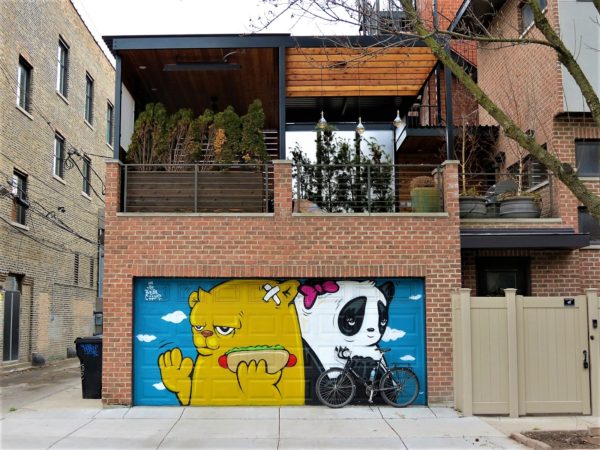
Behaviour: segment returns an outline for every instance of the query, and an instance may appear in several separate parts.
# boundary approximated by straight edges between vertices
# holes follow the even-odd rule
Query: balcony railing
[[[502,213],[500,209],[503,200],[518,197],[528,197],[533,199],[539,210],[539,218],[557,218],[557,207],[554,196],[554,178],[552,174],[544,173],[459,173],[459,194],[461,198],[468,197],[480,197],[484,199],[486,208],[485,218],[511,218]]]
[[[215,164],[125,164],[122,171],[122,212],[179,212],[210,213],[214,212],[257,213],[272,211],[273,187],[273,164],[251,164],[237,165]]]
[[[443,212],[443,194],[439,166],[431,165],[349,164],[318,164],[302,165],[298,164],[293,167],[295,211],[307,213],[383,213],[406,212]],[[431,176],[435,186],[429,190],[430,199],[425,207],[418,206],[410,186],[411,180],[420,176]]]

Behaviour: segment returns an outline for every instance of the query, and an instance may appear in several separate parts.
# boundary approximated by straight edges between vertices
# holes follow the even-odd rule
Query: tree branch
[[[524,131],[502,110],[488,96],[472,79],[461,66],[454,61],[446,48],[430,34],[418,17],[411,0],[400,0],[409,19],[414,25],[417,34],[421,36],[426,45],[431,49],[434,54],[457,78],[475,98],[478,103],[496,120],[503,129],[506,135],[528,151],[556,175],[588,209],[590,213],[600,220],[600,197],[590,192],[574,171],[570,165],[564,164],[553,155],[536,142],[534,138],[526,135]]]

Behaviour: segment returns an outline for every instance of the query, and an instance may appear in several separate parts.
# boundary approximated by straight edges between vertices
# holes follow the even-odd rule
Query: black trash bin
[[[94,336],[90,337],[80,337],[75,340],[76,348],[76,352],[80,362],[82,385],[82,394],[84,399],[100,399],[102,395],[102,336]]]

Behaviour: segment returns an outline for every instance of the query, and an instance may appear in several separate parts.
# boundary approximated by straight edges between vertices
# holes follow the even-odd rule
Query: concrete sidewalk
[[[98,402],[92,401],[85,407],[67,407],[59,402],[51,407],[52,399],[46,399],[42,403],[10,413],[2,421],[2,449],[33,448],[119,449],[124,448],[157,449],[324,449],[449,449],[484,448],[511,449],[524,448],[479,418],[460,418],[451,409],[415,407],[400,410],[386,407],[347,407],[338,411],[316,406],[296,407],[210,407],[188,408],[166,407],[143,407],[102,409]]]
[[[45,369],[30,373],[27,378],[12,375],[14,383],[4,377],[2,415],[0,422],[3,449],[34,448],[120,449],[125,448],[154,449],[184,448],[229,449],[467,449],[475,448],[516,449],[526,448],[507,437],[511,432],[538,429],[585,429],[596,417],[500,418],[461,417],[452,408],[434,407],[414,407],[399,409],[380,406],[347,407],[337,410],[319,406],[279,407],[161,407],[104,408],[99,400],[82,399],[77,364],[67,362],[60,384],[43,382]],[[18,402],[20,392],[26,392],[25,400],[13,407],[5,401]],[[39,381],[18,384],[19,378]]]

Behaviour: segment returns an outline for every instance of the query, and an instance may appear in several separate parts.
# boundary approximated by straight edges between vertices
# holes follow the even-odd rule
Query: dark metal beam
[[[104,36],[103,39],[114,54],[121,50],[170,49],[217,48],[260,48],[295,47],[314,48],[318,47],[328,48],[351,47],[390,46],[424,47],[426,45],[421,41],[417,41],[411,36],[327,36],[320,37],[306,36],[291,37],[291,35],[275,34],[277,35],[168,35],[146,36]]]
[[[444,67],[445,78],[445,82],[446,124],[446,136],[447,158],[448,160],[452,160],[456,159],[454,145],[454,134],[453,113],[452,90],[452,72],[446,67]]]
[[[286,141],[285,137],[286,123],[286,116],[285,112],[286,108],[286,93],[285,72],[286,68],[285,61],[285,46],[280,46],[278,50],[278,68],[279,72],[278,77],[278,102],[279,138],[279,159],[283,160],[286,156]]]

